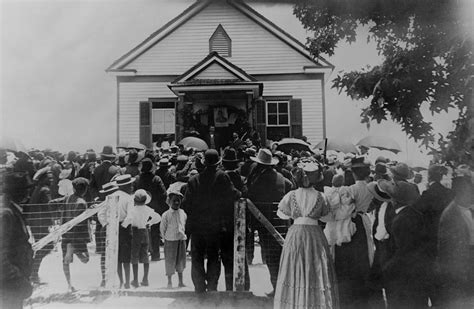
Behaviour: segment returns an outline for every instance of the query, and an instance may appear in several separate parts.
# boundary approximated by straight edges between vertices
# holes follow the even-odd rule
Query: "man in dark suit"
[[[461,303],[466,300],[471,299],[474,295],[474,223],[473,214],[474,210],[473,199],[473,185],[470,177],[462,176],[453,179],[452,187],[455,195],[453,202],[444,210],[440,218],[439,233],[439,256],[440,280],[441,286],[440,293],[443,304],[450,308],[461,307]]]
[[[440,218],[443,211],[449,204],[453,198],[453,194],[451,190],[445,187],[440,183],[442,178],[447,172],[446,167],[436,164],[431,166],[428,171],[428,180],[429,182],[428,189],[423,192],[419,200],[415,203],[414,207],[423,213],[425,223],[427,232],[427,248],[429,256],[427,262],[430,266],[432,270],[429,273],[430,278],[425,278],[430,281],[430,298],[433,305],[436,305],[439,294],[439,288],[437,287],[439,282],[436,278],[435,262],[438,255],[437,244],[438,246],[438,230]]]
[[[281,174],[276,171],[275,166],[279,160],[272,157],[270,150],[261,148],[259,151],[257,157],[250,158],[259,164],[254,168],[248,178],[247,184],[248,188],[248,197],[269,221],[275,226],[284,226],[281,219],[277,218],[275,213],[277,209],[276,203],[280,201],[286,193],[290,191],[292,187],[292,183]],[[256,221],[255,225],[259,235],[260,243],[267,266],[269,270],[271,283],[275,290],[279,269],[279,264],[282,251],[282,247],[262,224]],[[274,296],[274,290],[266,295]],[[286,233],[286,229],[278,231],[281,233]]]
[[[232,201],[234,201],[240,197],[240,192],[235,189],[228,175],[224,171],[217,169],[220,162],[219,155],[216,150],[210,149],[205,152],[204,160],[206,168],[199,174],[194,176],[189,179],[183,202],[183,207],[188,214],[187,229],[191,234],[191,248],[192,260],[191,277],[197,293],[203,293],[206,291],[216,291],[220,271],[219,248],[219,233],[221,226],[220,218],[226,206],[233,205]],[[204,267],[204,260],[207,255],[207,266],[205,271]]]
[[[420,211],[413,207],[413,203],[419,198],[419,194],[413,185],[403,181],[393,181],[381,180],[379,183],[380,189],[388,194],[392,199],[396,214],[392,220],[389,230],[390,238],[393,243],[393,254],[382,267],[384,277],[386,284],[386,289],[387,301],[390,308],[423,308],[428,306],[428,288],[426,280],[427,274],[430,270],[426,263],[427,257],[425,226],[423,216]]]
[[[102,188],[103,185],[110,182],[113,176],[119,173],[120,169],[112,163],[116,160],[116,155],[113,151],[112,146],[104,146],[101,155],[100,153],[101,159],[101,164],[95,168],[91,180],[90,186],[93,196],[93,197],[97,197],[99,192]]]
[[[28,195],[28,191],[32,184],[30,179],[26,172],[13,172],[5,175],[5,185],[4,189],[5,195],[5,202],[0,209],[0,250],[2,256],[0,270],[0,308],[23,308],[23,300],[29,297],[32,293],[32,286],[29,278],[31,273],[33,253],[29,240],[29,236],[22,213],[22,204],[26,202]]]

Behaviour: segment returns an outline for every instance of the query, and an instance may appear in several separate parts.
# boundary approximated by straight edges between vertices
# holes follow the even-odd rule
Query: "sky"
[[[1,134],[20,139],[27,148],[33,147],[41,149],[50,148],[66,152],[72,150],[83,152],[90,147],[100,152],[104,144],[116,145],[116,84],[115,77],[104,72],[108,66],[194,2],[193,0],[35,0],[0,0],[0,52]],[[365,125],[360,123],[360,108],[369,102],[356,102],[330,88],[330,82],[326,85],[327,138],[344,137],[355,143],[367,135],[387,135],[398,141],[403,150],[398,159],[423,160],[427,158],[413,141],[407,139],[400,126],[391,122],[380,124],[371,123],[370,132]],[[349,71],[379,63],[383,60],[378,56],[374,44],[366,43],[367,29],[360,28],[357,42],[351,45],[342,43],[337,48],[334,57],[324,57],[336,66],[332,79],[341,71]],[[292,13],[292,5],[283,3],[276,4],[265,1],[252,1],[249,5],[304,43],[307,35],[300,23]],[[436,131],[446,134],[452,127],[455,114],[427,116],[433,122]]]

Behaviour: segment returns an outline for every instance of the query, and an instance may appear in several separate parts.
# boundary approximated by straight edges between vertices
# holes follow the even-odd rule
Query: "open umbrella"
[[[328,138],[327,142],[327,146],[326,150],[331,150],[340,152],[345,153],[351,153],[358,154],[358,151],[354,144],[350,142],[340,138]],[[325,141],[324,140],[320,142],[313,148],[316,149],[324,149],[325,145]]]
[[[189,136],[184,138],[177,144],[183,145],[186,148],[191,147],[189,148],[193,148],[197,150],[205,150],[209,149],[209,148],[206,142],[198,137]]]
[[[302,140],[295,138],[284,138],[278,142],[277,141],[278,145],[275,150],[279,150],[287,154],[291,152],[291,150],[304,151],[308,151],[312,153],[313,152],[310,148],[309,144],[305,142]]]
[[[401,148],[399,144],[393,139],[389,137],[381,136],[367,136],[359,141],[356,145],[363,146],[364,146],[368,148],[376,148],[382,150],[387,150],[392,152],[397,153],[401,151]]]

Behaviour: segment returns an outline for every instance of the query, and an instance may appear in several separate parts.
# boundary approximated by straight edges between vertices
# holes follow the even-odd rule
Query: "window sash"
[[[290,125],[289,101],[267,101],[266,108],[267,106],[266,124],[267,126],[276,127],[289,127]],[[280,110],[281,104],[284,104],[286,111],[282,112]],[[286,123],[280,123],[281,118],[284,118],[286,115]],[[272,120],[275,118],[276,119],[276,123]],[[269,121],[271,117],[272,121]],[[275,108],[276,106],[276,110],[275,112]],[[272,112],[268,111],[272,110]]]

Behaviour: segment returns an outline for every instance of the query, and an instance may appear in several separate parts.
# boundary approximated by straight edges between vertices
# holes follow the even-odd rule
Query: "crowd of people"
[[[111,196],[117,197],[119,231],[117,271],[121,288],[148,286],[150,262],[161,260],[160,247],[164,248],[165,268],[169,288],[173,286],[172,277],[177,272],[180,287],[184,286],[183,277],[187,252],[191,254],[191,277],[196,292],[216,291],[223,264],[226,290],[233,290],[234,220],[234,202],[240,199],[248,199],[285,238],[283,247],[264,224],[248,213],[245,271],[245,291],[251,288],[248,266],[253,263],[255,232],[257,232],[263,260],[268,268],[275,308],[385,308],[414,308],[444,305],[466,300],[474,296],[474,221],[473,171],[466,165],[454,168],[450,189],[445,184],[447,168],[436,163],[429,167],[427,185],[423,186],[407,164],[380,157],[372,163],[364,156],[346,155],[344,159],[301,151],[281,152],[276,149],[260,148],[248,143],[233,144],[220,152],[213,149],[204,151],[172,145],[165,149],[116,149],[106,145],[98,155],[91,149],[82,155],[72,151],[65,155],[51,150],[11,153],[5,166],[5,202],[1,213],[2,279],[1,293],[4,302],[21,307],[21,301],[31,295],[32,285],[40,282],[39,273],[41,262],[55,246],[51,242],[33,255],[29,241],[44,238],[55,225],[64,223]],[[69,267],[74,255],[85,264],[89,259],[90,226],[95,226],[94,233],[97,253],[101,254],[101,286],[105,284],[105,244],[110,208],[104,206],[97,215],[76,225],[62,236],[63,270],[70,290],[74,290]],[[138,264],[143,264],[143,279],[138,279]]]

